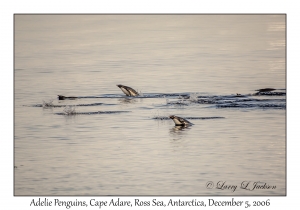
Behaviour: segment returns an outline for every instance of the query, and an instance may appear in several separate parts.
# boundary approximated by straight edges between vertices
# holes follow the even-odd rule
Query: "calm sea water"
[[[15,42],[14,86],[15,90],[14,149],[14,195],[247,195],[286,195],[286,119],[285,96],[252,96],[256,89],[269,87],[283,90],[286,86],[285,15],[15,15]],[[188,118],[195,125],[182,129],[176,128],[172,120],[166,119],[170,114]],[[140,92],[143,97],[127,98],[115,84],[128,85]],[[72,104],[77,114],[63,115],[65,107]],[[58,100],[57,95],[82,97],[75,100]],[[242,189],[240,185],[252,189],[256,181],[263,188],[253,190]],[[44,102],[54,106],[42,107]],[[235,97],[237,92],[246,97]]]

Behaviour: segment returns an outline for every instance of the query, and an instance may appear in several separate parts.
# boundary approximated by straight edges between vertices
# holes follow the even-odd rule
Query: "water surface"
[[[277,88],[276,92],[285,92],[286,83],[285,34],[285,15],[15,15],[15,84],[14,191],[15,195],[239,195],[286,195],[286,108],[285,95],[252,95],[260,88]],[[242,181],[256,182],[260,181],[277,188],[249,190],[239,189]],[[188,118],[195,125],[182,129],[175,127],[173,121],[167,118],[170,114]],[[116,84],[128,85],[137,90],[141,96],[134,98],[125,96]],[[238,186],[236,191],[216,189],[218,182]],[[58,100],[57,95],[78,96],[76,100]],[[65,108],[73,109],[75,114],[65,115]],[[215,183],[212,189],[206,188],[209,181]]]

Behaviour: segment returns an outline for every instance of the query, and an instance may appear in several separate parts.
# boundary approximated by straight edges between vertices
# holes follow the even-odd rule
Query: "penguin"
[[[254,91],[263,92],[270,92],[275,90],[277,89],[271,88],[266,88],[262,89],[259,89]]]
[[[171,118],[174,122],[176,126],[189,126],[193,125],[192,123],[185,119],[174,115],[172,115],[168,117]]]
[[[125,93],[126,96],[132,96],[134,97],[139,95],[137,91],[130,87],[119,84],[120,85],[116,85]]]

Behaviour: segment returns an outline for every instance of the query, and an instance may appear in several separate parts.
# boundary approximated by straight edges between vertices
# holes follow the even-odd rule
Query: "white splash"
[[[201,94],[197,93],[191,93],[190,96],[189,100],[192,102],[197,102],[198,100],[198,96]]]
[[[144,95],[141,90],[140,92],[139,90],[139,96],[143,97]]]
[[[43,105],[42,103],[43,108],[47,108],[55,106],[53,104],[54,99],[49,99],[48,101],[44,101],[43,99]]]
[[[72,115],[76,114],[76,106],[66,106],[63,111],[65,115]]]

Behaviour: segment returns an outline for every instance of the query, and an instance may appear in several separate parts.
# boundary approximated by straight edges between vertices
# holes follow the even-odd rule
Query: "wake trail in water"
[[[66,113],[64,112],[60,113],[56,113],[54,114],[61,115],[89,115],[104,114],[115,114],[129,112],[131,111],[97,111],[95,112],[80,112]]]
[[[46,104],[44,103],[42,104],[29,105],[32,107],[36,107],[51,108],[58,108],[70,106],[71,105],[57,105],[50,103],[52,104],[46,103]],[[95,106],[110,105],[116,105],[114,104],[95,103],[92,103],[90,104],[77,104],[74,106]]]
[[[252,94],[243,94],[221,95],[208,95],[197,93],[150,93],[146,94],[144,93],[134,97],[130,96],[126,96],[119,94],[105,94],[98,96],[69,96],[58,95],[58,100],[64,100],[89,99],[87,98],[95,99],[99,98],[104,99],[112,99],[116,98],[124,100],[123,103],[130,103],[132,99],[142,99],[161,98],[167,100],[163,106],[188,106],[198,104],[216,105],[211,107],[220,108],[238,108],[279,109],[286,109],[286,105],[285,92],[278,92],[272,91],[270,92],[259,92]],[[43,104],[39,104],[31,105],[32,107],[55,108],[66,107],[71,105],[57,105],[53,104],[53,99],[47,101],[43,101]],[[85,104],[76,104],[75,106],[91,106],[114,105],[118,104],[93,103]],[[275,89],[278,90],[286,90],[284,89]],[[277,98],[279,97],[285,97],[283,98]],[[259,89],[262,90],[266,89]]]
[[[200,120],[215,119],[221,119],[225,117],[183,117],[181,118],[192,120]],[[153,117],[152,119],[157,120],[172,120],[167,116],[155,116],[157,117]]]
[[[178,100],[167,100],[166,104],[167,106],[171,105],[178,106],[187,106],[195,104],[201,104],[216,105],[213,107],[220,108],[247,108],[280,109],[286,109],[286,98],[259,98],[259,95],[255,95],[251,94],[247,95],[211,95],[205,96],[197,94],[190,94],[190,97],[179,97]],[[283,96],[274,92],[271,95],[267,92],[263,92],[260,96],[274,96],[281,97]]]

